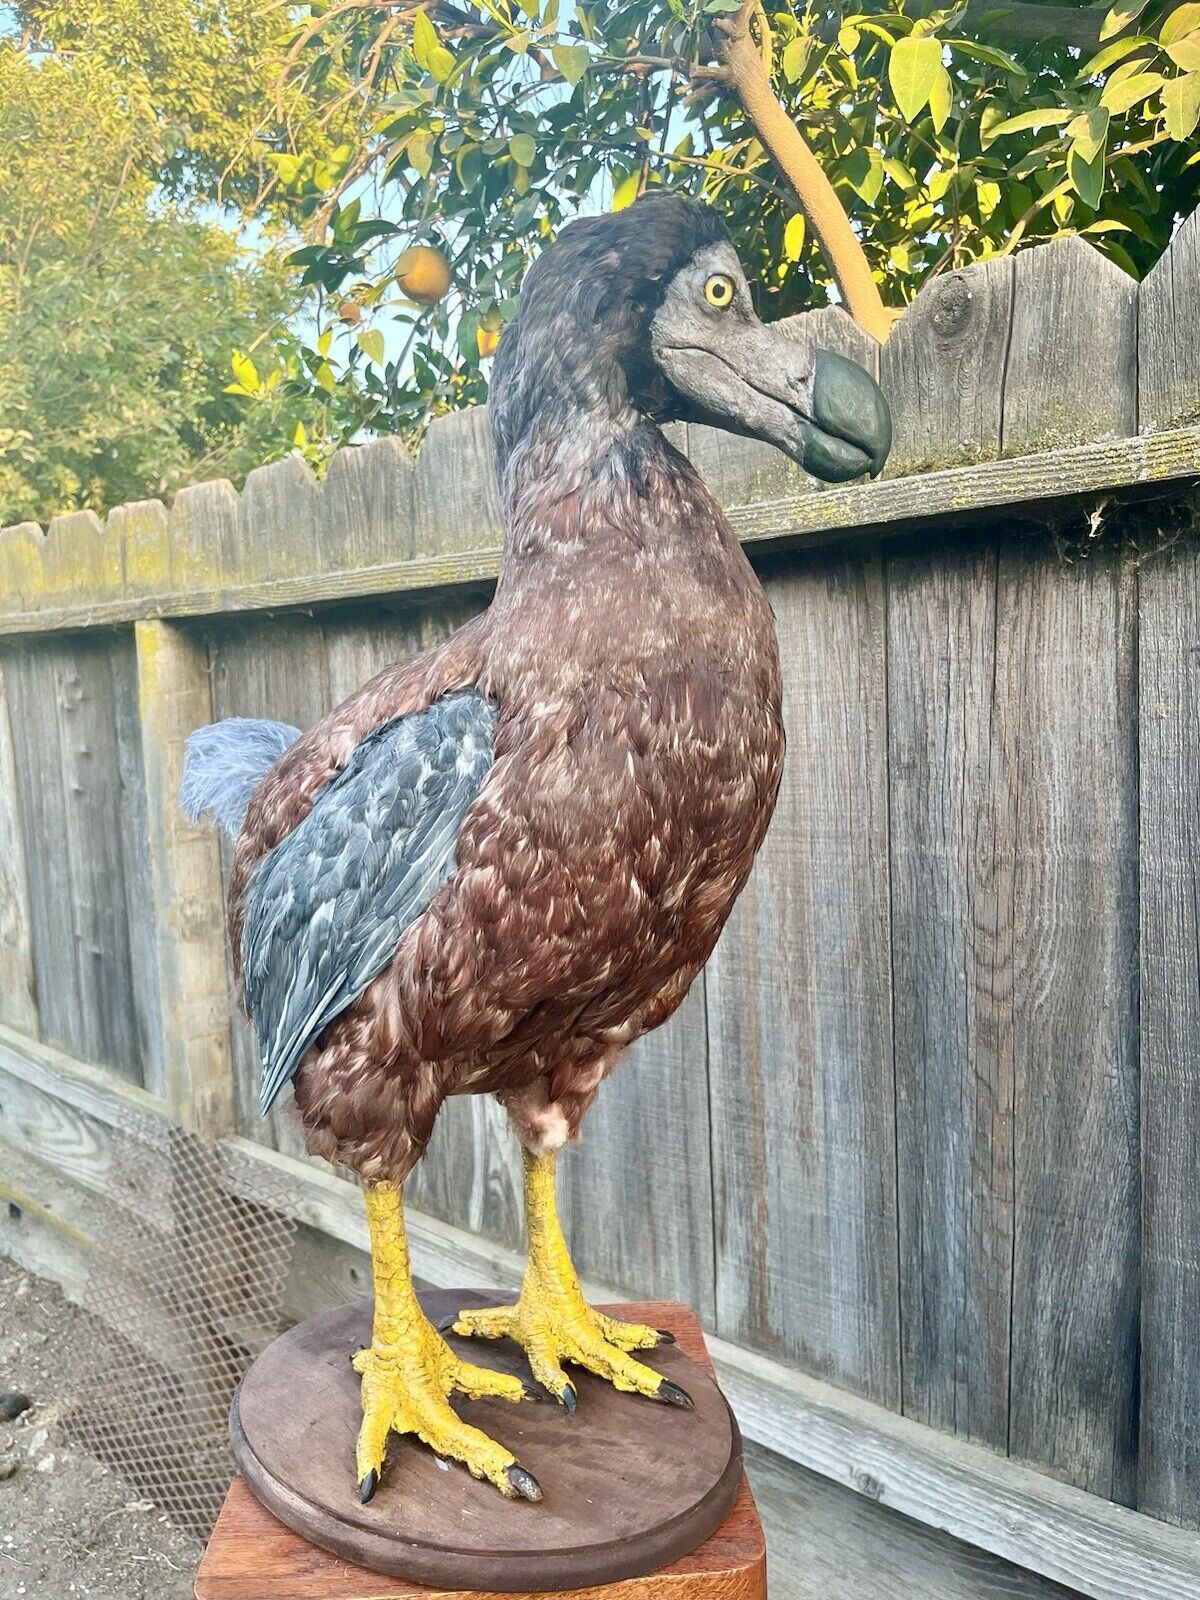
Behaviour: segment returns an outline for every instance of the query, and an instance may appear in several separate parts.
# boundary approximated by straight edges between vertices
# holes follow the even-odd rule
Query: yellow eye
[[[708,277],[704,287],[704,294],[708,303],[718,309],[723,309],[729,306],[733,300],[735,288],[734,282],[728,275],[719,273]]]

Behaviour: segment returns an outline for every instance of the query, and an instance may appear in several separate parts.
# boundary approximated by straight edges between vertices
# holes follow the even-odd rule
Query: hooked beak
[[[810,418],[800,429],[806,435],[802,453],[795,457],[805,470],[828,482],[842,482],[868,473],[875,478],[883,469],[892,444],[892,426],[889,406],[880,388],[861,366],[833,351],[820,349],[815,353]]]
[[[862,366],[831,350],[817,349],[750,316],[727,318],[718,329],[668,330],[655,343],[655,359],[687,403],[688,417],[777,445],[808,472],[827,482],[844,482],[867,474],[877,476],[886,462],[892,439],[891,414],[882,391]],[[671,334],[682,335],[688,342],[667,342]]]

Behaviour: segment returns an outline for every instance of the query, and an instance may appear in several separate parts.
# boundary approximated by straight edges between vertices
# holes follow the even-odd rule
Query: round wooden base
[[[563,1591],[645,1575],[693,1550],[723,1522],[736,1497],[742,1474],[740,1436],[728,1406],[709,1374],[671,1345],[648,1353],[648,1363],[688,1391],[696,1405],[691,1412],[624,1394],[583,1372],[571,1372],[579,1397],[574,1417],[554,1403],[455,1402],[461,1416],[508,1446],[543,1487],[543,1502],[510,1501],[410,1438],[393,1439],[381,1483],[371,1503],[360,1505],[355,1487],[354,1448],[360,1415],[358,1383],[348,1357],[370,1339],[371,1303],[364,1301],[313,1317],[273,1342],[249,1370],[232,1405],[231,1434],[235,1462],[257,1497],[281,1522],[321,1547],[361,1566],[438,1588],[514,1591]],[[528,1376],[523,1353],[511,1342],[476,1343],[450,1338],[456,1349],[477,1363]],[[435,1291],[420,1298],[435,1325],[458,1308],[494,1303],[494,1298],[466,1291]]]

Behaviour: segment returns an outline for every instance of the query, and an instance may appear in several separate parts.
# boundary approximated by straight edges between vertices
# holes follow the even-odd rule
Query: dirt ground
[[[0,1600],[186,1600],[190,1597],[199,1547],[102,1464],[65,1440],[56,1421],[71,1397],[61,1393],[56,1377],[56,1352],[71,1310],[57,1286],[29,1275],[0,1255],[0,1390],[27,1394],[35,1405],[15,1422],[0,1421]]]

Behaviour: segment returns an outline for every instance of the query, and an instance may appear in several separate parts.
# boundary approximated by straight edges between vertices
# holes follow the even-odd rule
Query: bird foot
[[[588,1306],[575,1282],[548,1284],[528,1276],[517,1303],[511,1306],[462,1311],[450,1326],[456,1335],[486,1339],[511,1338],[524,1349],[534,1378],[572,1414],[576,1408],[576,1394],[562,1363],[580,1367],[609,1382],[618,1390],[689,1408],[693,1403],[685,1391],[629,1354],[674,1342],[672,1335],[649,1326],[622,1322]]]
[[[385,1346],[377,1343],[356,1352],[351,1363],[360,1377],[363,1418],[355,1451],[360,1498],[366,1503],[375,1492],[382,1472],[389,1434],[415,1434],[439,1456],[460,1462],[476,1477],[491,1482],[508,1498],[542,1499],[540,1487],[509,1451],[480,1430],[462,1421],[448,1403],[452,1395],[513,1401],[541,1397],[517,1378],[460,1360],[431,1325],[423,1320],[404,1330],[404,1337]]]

